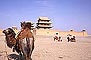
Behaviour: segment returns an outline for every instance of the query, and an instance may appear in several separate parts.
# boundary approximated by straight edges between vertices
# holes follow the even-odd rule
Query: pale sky
[[[16,26],[19,28],[20,28],[20,23],[21,21],[25,21],[29,20],[33,22],[37,22],[38,17],[42,16],[46,16],[50,18],[53,23],[52,25],[54,26],[53,29],[57,29],[63,31],[68,31],[72,29],[76,31],[82,31],[84,28],[90,35],[91,33],[91,0],[0,0],[0,28],[5,29],[9,27]]]

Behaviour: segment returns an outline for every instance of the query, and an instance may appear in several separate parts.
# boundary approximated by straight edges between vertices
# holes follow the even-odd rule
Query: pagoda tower
[[[39,21],[35,24],[37,25],[36,28],[39,29],[48,29],[52,28],[52,24],[51,26],[52,22],[49,20],[52,20],[47,17],[39,17],[38,20]]]

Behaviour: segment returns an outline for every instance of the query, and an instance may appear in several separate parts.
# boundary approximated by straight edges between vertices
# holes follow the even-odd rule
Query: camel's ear
[[[23,22],[20,22],[22,28],[22,26]]]
[[[19,23],[22,24],[22,22]]]

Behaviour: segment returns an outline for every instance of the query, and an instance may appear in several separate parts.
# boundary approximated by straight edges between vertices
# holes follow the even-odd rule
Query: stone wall
[[[63,31],[55,30],[43,29],[36,29],[36,35],[42,35],[49,36],[53,36],[57,33],[59,33],[60,36],[67,36],[69,34],[77,36],[88,36],[87,32],[82,32],[70,31]]]
[[[87,32],[85,31],[86,32],[82,32],[70,31],[64,31],[56,30],[44,29],[37,29],[32,31],[34,35],[40,35],[49,36],[53,36],[57,33],[59,33],[60,36],[67,36],[69,34],[77,36],[88,36]],[[4,30],[0,30],[0,35],[5,35],[1,32]],[[15,30],[16,34],[20,31],[19,30]]]

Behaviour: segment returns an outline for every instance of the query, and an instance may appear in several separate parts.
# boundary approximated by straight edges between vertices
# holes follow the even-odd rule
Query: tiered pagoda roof
[[[49,21],[52,20],[47,17],[39,17],[37,24],[36,22],[37,26],[36,28],[40,29],[41,28],[48,29],[52,28],[51,24],[53,23]]]
[[[47,17],[39,17],[38,20],[49,20],[47,21],[52,20]]]

